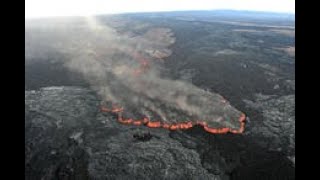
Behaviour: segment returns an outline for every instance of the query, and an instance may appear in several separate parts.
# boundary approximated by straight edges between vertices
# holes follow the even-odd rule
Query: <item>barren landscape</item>
[[[295,179],[295,35],[294,16],[265,14],[254,16],[248,12],[218,11],[185,11],[187,12],[143,13],[98,16],[84,18],[78,17],[26,20],[25,41],[25,179],[218,179]]]

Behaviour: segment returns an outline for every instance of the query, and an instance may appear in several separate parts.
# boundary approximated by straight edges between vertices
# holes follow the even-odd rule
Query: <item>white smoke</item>
[[[224,99],[219,95],[205,91],[191,84],[181,81],[166,79],[162,78],[159,74],[159,65],[158,61],[168,56],[172,53],[168,47],[175,42],[174,34],[170,29],[164,28],[152,28],[147,25],[139,28],[148,28],[143,34],[137,35],[133,34],[128,30],[124,32],[120,33],[114,28],[101,23],[94,18],[68,20],[54,22],[56,25],[51,24],[47,26],[48,30],[39,36],[32,33],[36,28],[29,30],[29,39],[26,39],[26,55],[31,56],[30,54],[37,55],[33,49],[43,50],[39,44],[44,44],[50,48],[50,50],[64,55],[65,59],[65,66],[73,71],[80,72],[91,85],[94,90],[101,96],[102,100],[120,104],[126,109],[135,109],[138,113],[151,116],[156,116],[162,120],[171,122],[197,120],[207,120],[217,123],[216,126],[225,126],[233,128],[239,126],[238,119],[241,113],[233,108],[227,103],[223,103]],[[144,62],[149,64],[145,72],[140,72],[135,75],[135,71],[140,71]],[[221,121],[222,118],[230,122]],[[125,25],[121,27],[125,30]],[[109,23],[112,24],[111,18]]]

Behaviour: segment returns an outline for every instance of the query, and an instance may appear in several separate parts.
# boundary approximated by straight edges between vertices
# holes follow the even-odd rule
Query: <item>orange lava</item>
[[[117,114],[118,120],[119,122],[123,124],[140,125],[144,125],[150,128],[163,128],[171,130],[183,130],[191,128],[196,125],[201,125],[207,132],[215,134],[224,134],[228,133],[241,134],[244,130],[246,116],[242,113],[238,120],[240,124],[240,128],[238,129],[233,129],[225,127],[226,128],[214,128],[208,127],[207,123],[205,121],[201,121],[193,122],[189,121],[178,123],[172,124],[159,121],[150,121],[150,119],[146,117],[142,119],[139,119],[135,120],[131,118],[126,119],[122,117],[123,108],[115,108],[109,109],[102,106],[101,109],[102,112],[109,112]]]
[[[233,129],[225,127],[223,128],[214,128],[208,127],[207,123],[204,121],[199,120],[195,122],[189,121],[187,121],[179,123],[172,124],[159,121],[150,121],[150,119],[146,117],[142,119],[139,119],[135,120],[131,118],[127,118],[127,119],[122,117],[122,113],[124,110],[123,108],[114,106],[111,109],[101,106],[101,111],[104,112],[109,112],[117,114],[118,121],[123,124],[140,125],[144,125],[150,128],[162,128],[172,130],[182,130],[191,128],[196,125],[199,125],[203,127],[205,131],[215,134],[223,134],[230,133],[239,134],[243,133],[244,129],[246,116],[242,113],[238,120],[240,124],[240,128],[238,129]],[[140,65],[139,69],[134,70],[133,73],[134,76],[137,76],[148,70],[149,66],[149,62],[137,52],[134,52],[132,56],[140,63]],[[223,102],[226,103],[226,99],[223,99]]]

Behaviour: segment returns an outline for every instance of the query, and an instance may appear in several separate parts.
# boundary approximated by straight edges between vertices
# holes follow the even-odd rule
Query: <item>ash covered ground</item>
[[[252,16],[239,12],[210,11],[208,12],[149,13],[103,16],[87,19],[72,18],[66,19],[47,19],[26,21],[25,99],[25,179],[295,179],[295,94],[294,17],[286,15],[268,16]],[[100,111],[101,104],[107,101],[115,102],[127,106],[126,114],[138,116],[146,113],[145,108],[150,107],[161,118],[166,118],[168,112],[175,112],[168,118],[198,113],[193,106],[187,106],[185,102],[174,95],[183,92],[191,93],[201,91],[224,98],[235,110],[246,114],[247,118],[244,134],[212,134],[207,132],[199,125],[186,130],[171,131],[166,129],[150,128],[144,126],[124,125],[118,122],[115,114]],[[135,76],[145,72],[149,73],[143,83],[148,82],[146,87],[138,83]],[[179,101],[181,108],[166,112],[166,106]],[[198,105],[203,111],[207,111],[208,102],[204,101]],[[177,84],[187,84],[188,91],[180,91]],[[228,121],[230,127],[238,126],[236,121]],[[131,104],[139,104],[139,108],[133,108]],[[144,100],[137,101],[136,94]],[[89,23],[91,30],[86,30]],[[174,92],[171,97],[168,92]]]

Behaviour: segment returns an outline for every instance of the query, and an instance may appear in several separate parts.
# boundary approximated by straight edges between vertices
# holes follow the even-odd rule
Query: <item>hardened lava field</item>
[[[294,16],[253,12],[231,11],[192,11],[190,12],[136,13],[90,17],[67,17],[26,20],[25,37],[25,179],[35,180],[39,179],[133,179],[143,180],[152,179],[183,179],[250,180],[295,179],[295,33]]]

